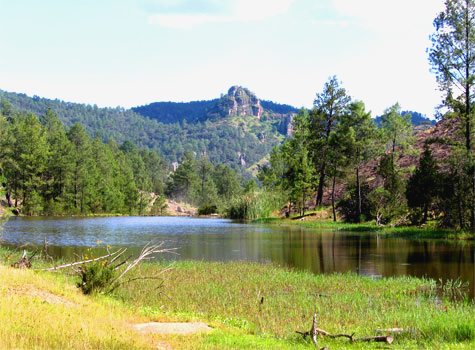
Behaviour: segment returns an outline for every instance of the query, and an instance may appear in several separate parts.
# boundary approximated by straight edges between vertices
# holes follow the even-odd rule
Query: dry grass
[[[51,276],[51,274],[20,270],[0,265],[0,349],[7,349],[118,349],[137,349],[150,348],[151,339],[144,337],[139,337],[130,329],[123,325],[134,319],[133,313],[118,302],[111,299],[97,297],[93,299],[83,295],[62,276]]]

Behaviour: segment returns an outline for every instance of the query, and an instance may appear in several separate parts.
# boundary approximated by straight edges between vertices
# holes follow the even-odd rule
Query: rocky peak
[[[220,109],[228,116],[244,116],[249,115],[254,116],[260,119],[263,113],[263,109],[259,100],[254,93],[245,88],[238,86],[232,86],[228,91],[227,95],[223,96],[218,103],[220,105]]]

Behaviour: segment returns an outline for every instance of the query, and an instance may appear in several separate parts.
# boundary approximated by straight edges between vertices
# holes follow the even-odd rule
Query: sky
[[[218,98],[234,85],[246,87],[261,99],[294,106],[312,108],[316,94],[322,92],[326,80],[335,75],[353,99],[363,101],[374,116],[381,115],[385,109],[399,102],[403,110],[417,111],[431,118],[441,100],[434,74],[430,72],[427,49],[431,47],[430,36],[434,31],[433,20],[444,7],[444,0],[99,0],[66,1],[62,0],[0,0],[0,90],[72,102],[95,104],[101,107],[132,107],[160,101],[185,102]]]

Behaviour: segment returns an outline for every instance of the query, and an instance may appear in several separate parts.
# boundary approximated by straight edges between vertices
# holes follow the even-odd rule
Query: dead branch
[[[391,344],[393,343],[394,339],[394,338],[388,335],[386,336],[374,336],[372,337],[358,338],[354,340],[356,341],[372,342],[370,341],[378,342],[384,342],[390,345]]]
[[[324,350],[329,348],[327,347],[320,348],[319,344],[318,343],[317,336],[321,333],[317,326],[318,325],[317,318],[317,314],[314,314],[313,319],[312,326],[311,330],[306,332],[296,331],[296,333],[302,334],[305,340],[306,336],[310,336],[311,337],[314,344],[316,345],[317,349]],[[323,332],[328,334],[327,332],[323,331]]]
[[[32,265],[27,256],[26,250],[24,250],[21,259],[11,265],[13,267],[22,269],[25,268],[31,268]],[[32,258],[34,256],[33,254]]]
[[[312,326],[311,330],[306,332],[296,331],[296,333],[301,334],[305,340],[306,336],[310,336],[317,347],[317,349],[323,350],[324,349],[328,349],[328,347],[320,348],[317,339],[317,335],[323,336],[327,336],[333,338],[337,338],[341,337],[348,338],[350,342],[356,342],[360,341],[369,342],[373,341],[376,342],[384,342],[388,344],[393,344],[394,338],[389,335],[385,335],[369,337],[357,338],[354,337],[355,333],[349,334],[332,334],[324,330],[317,327],[317,315],[314,313]],[[394,328],[396,329],[379,329],[375,332],[392,333],[400,333],[404,330]]]
[[[125,269],[116,279],[111,282],[112,287],[127,273],[145,258],[151,257],[151,255],[161,253],[173,253],[178,248],[161,248],[164,244],[164,242],[154,243],[150,242],[143,248],[140,254],[133,262],[129,263]]]
[[[129,256],[121,262],[117,264],[114,268],[114,270],[116,270],[121,266],[128,262],[128,260],[133,256]],[[111,262],[112,264],[112,261]]]
[[[122,285],[127,284],[134,281],[139,280],[156,280],[161,278],[158,276],[150,276],[148,277],[140,277],[129,279],[121,283],[117,283],[110,289],[107,291],[110,293]],[[159,288],[162,286],[160,285],[158,288]],[[163,282],[162,283],[163,285]]]
[[[48,238],[44,237],[43,248],[43,254],[46,258],[48,256],[47,249],[47,239]]]
[[[124,250],[121,254],[117,255],[113,258],[111,260],[109,263],[110,264],[114,263],[117,259],[125,253],[126,249],[124,249]]]
[[[116,251],[112,253],[96,258],[85,260],[67,264],[51,267],[53,268],[40,269],[43,271],[55,271],[61,269],[75,266],[97,261],[100,260],[105,259],[118,254],[121,255],[128,249],[124,248]]]

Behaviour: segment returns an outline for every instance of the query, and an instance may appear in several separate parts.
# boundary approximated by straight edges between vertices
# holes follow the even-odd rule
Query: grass
[[[127,322],[134,320],[134,314],[119,302],[111,298],[98,297],[94,299],[83,296],[64,276],[28,271],[23,271],[0,265],[0,345],[1,349],[84,349],[88,348],[101,349],[145,349],[151,347],[146,339],[139,337],[125,326]]]
[[[108,349],[128,349],[156,347],[157,343],[164,341],[176,349],[316,349],[310,341],[305,341],[295,331],[310,330],[313,313],[317,313],[320,327],[330,332],[356,333],[360,337],[374,335],[374,329],[400,327],[409,331],[395,339],[392,349],[473,349],[475,345],[475,306],[466,300],[455,303],[446,298],[437,299],[437,285],[434,281],[408,277],[379,279],[363,278],[353,274],[318,275],[266,265],[238,262],[231,263],[177,262],[174,269],[162,275],[164,280],[139,280],[117,289],[114,296],[93,295],[84,297],[74,285],[75,279],[67,275],[15,269],[6,266],[21,255],[0,248],[0,348],[31,349],[87,348]],[[208,334],[190,336],[146,337],[133,333],[126,325],[132,322],[169,321],[198,321],[205,321],[216,330]],[[319,340],[321,346],[328,346],[332,349],[381,349],[381,344],[362,343],[350,344],[345,340],[324,339]],[[140,265],[132,272],[134,276],[158,274],[167,262]],[[36,295],[35,290],[60,298],[63,302],[53,304]],[[51,264],[34,259],[34,267]]]
[[[391,237],[398,237],[416,239],[442,239],[465,240],[469,240],[473,239],[473,232],[460,231],[448,229],[443,229],[430,227],[426,228],[407,226],[390,227],[378,226],[372,223],[363,223],[359,224],[330,221],[326,219],[322,220],[314,220],[310,219],[305,221],[295,220],[278,217],[255,219],[252,223],[287,225],[297,225],[310,228],[327,229],[350,232],[375,232]]]
[[[397,338],[394,348],[438,348],[456,346],[468,349],[475,346],[475,306],[467,301],[455,304],[446,300],[436,299],[437,286],[434,281],[406,277],[375,280],[351,274],[317,275],[265,265],[246,263],[177,262],[174,270],[166,274],[163,286],[156,291],[156,285],[148,281],[124,288],[117,293],[119,297],[147,311],[160,310],[155,316],[157,321],[178,315],[187,319],[199,318],[210,320],[216,324],[233,327],[247,336],[253,335],[273,345],[277,341],[282,348],[312,347],[304,343],[299,335],[295,334],[296,330],[306,331],[310,328],[313,313],[317,312],[320,327],[332,333],[356,333],[360,337],[373,335],[375,329],[400,327],[411,331]],[[321,343],[337,349],[347,348],[358,349],[374,348],[374,344],[349,345],[346,341],[325,339]],[[152,275],[158,266],[149,264],[140,267],[142,273]],[[241,343],[239,348],[248,348]],[[205,343],[212,342],[206,338]]]

